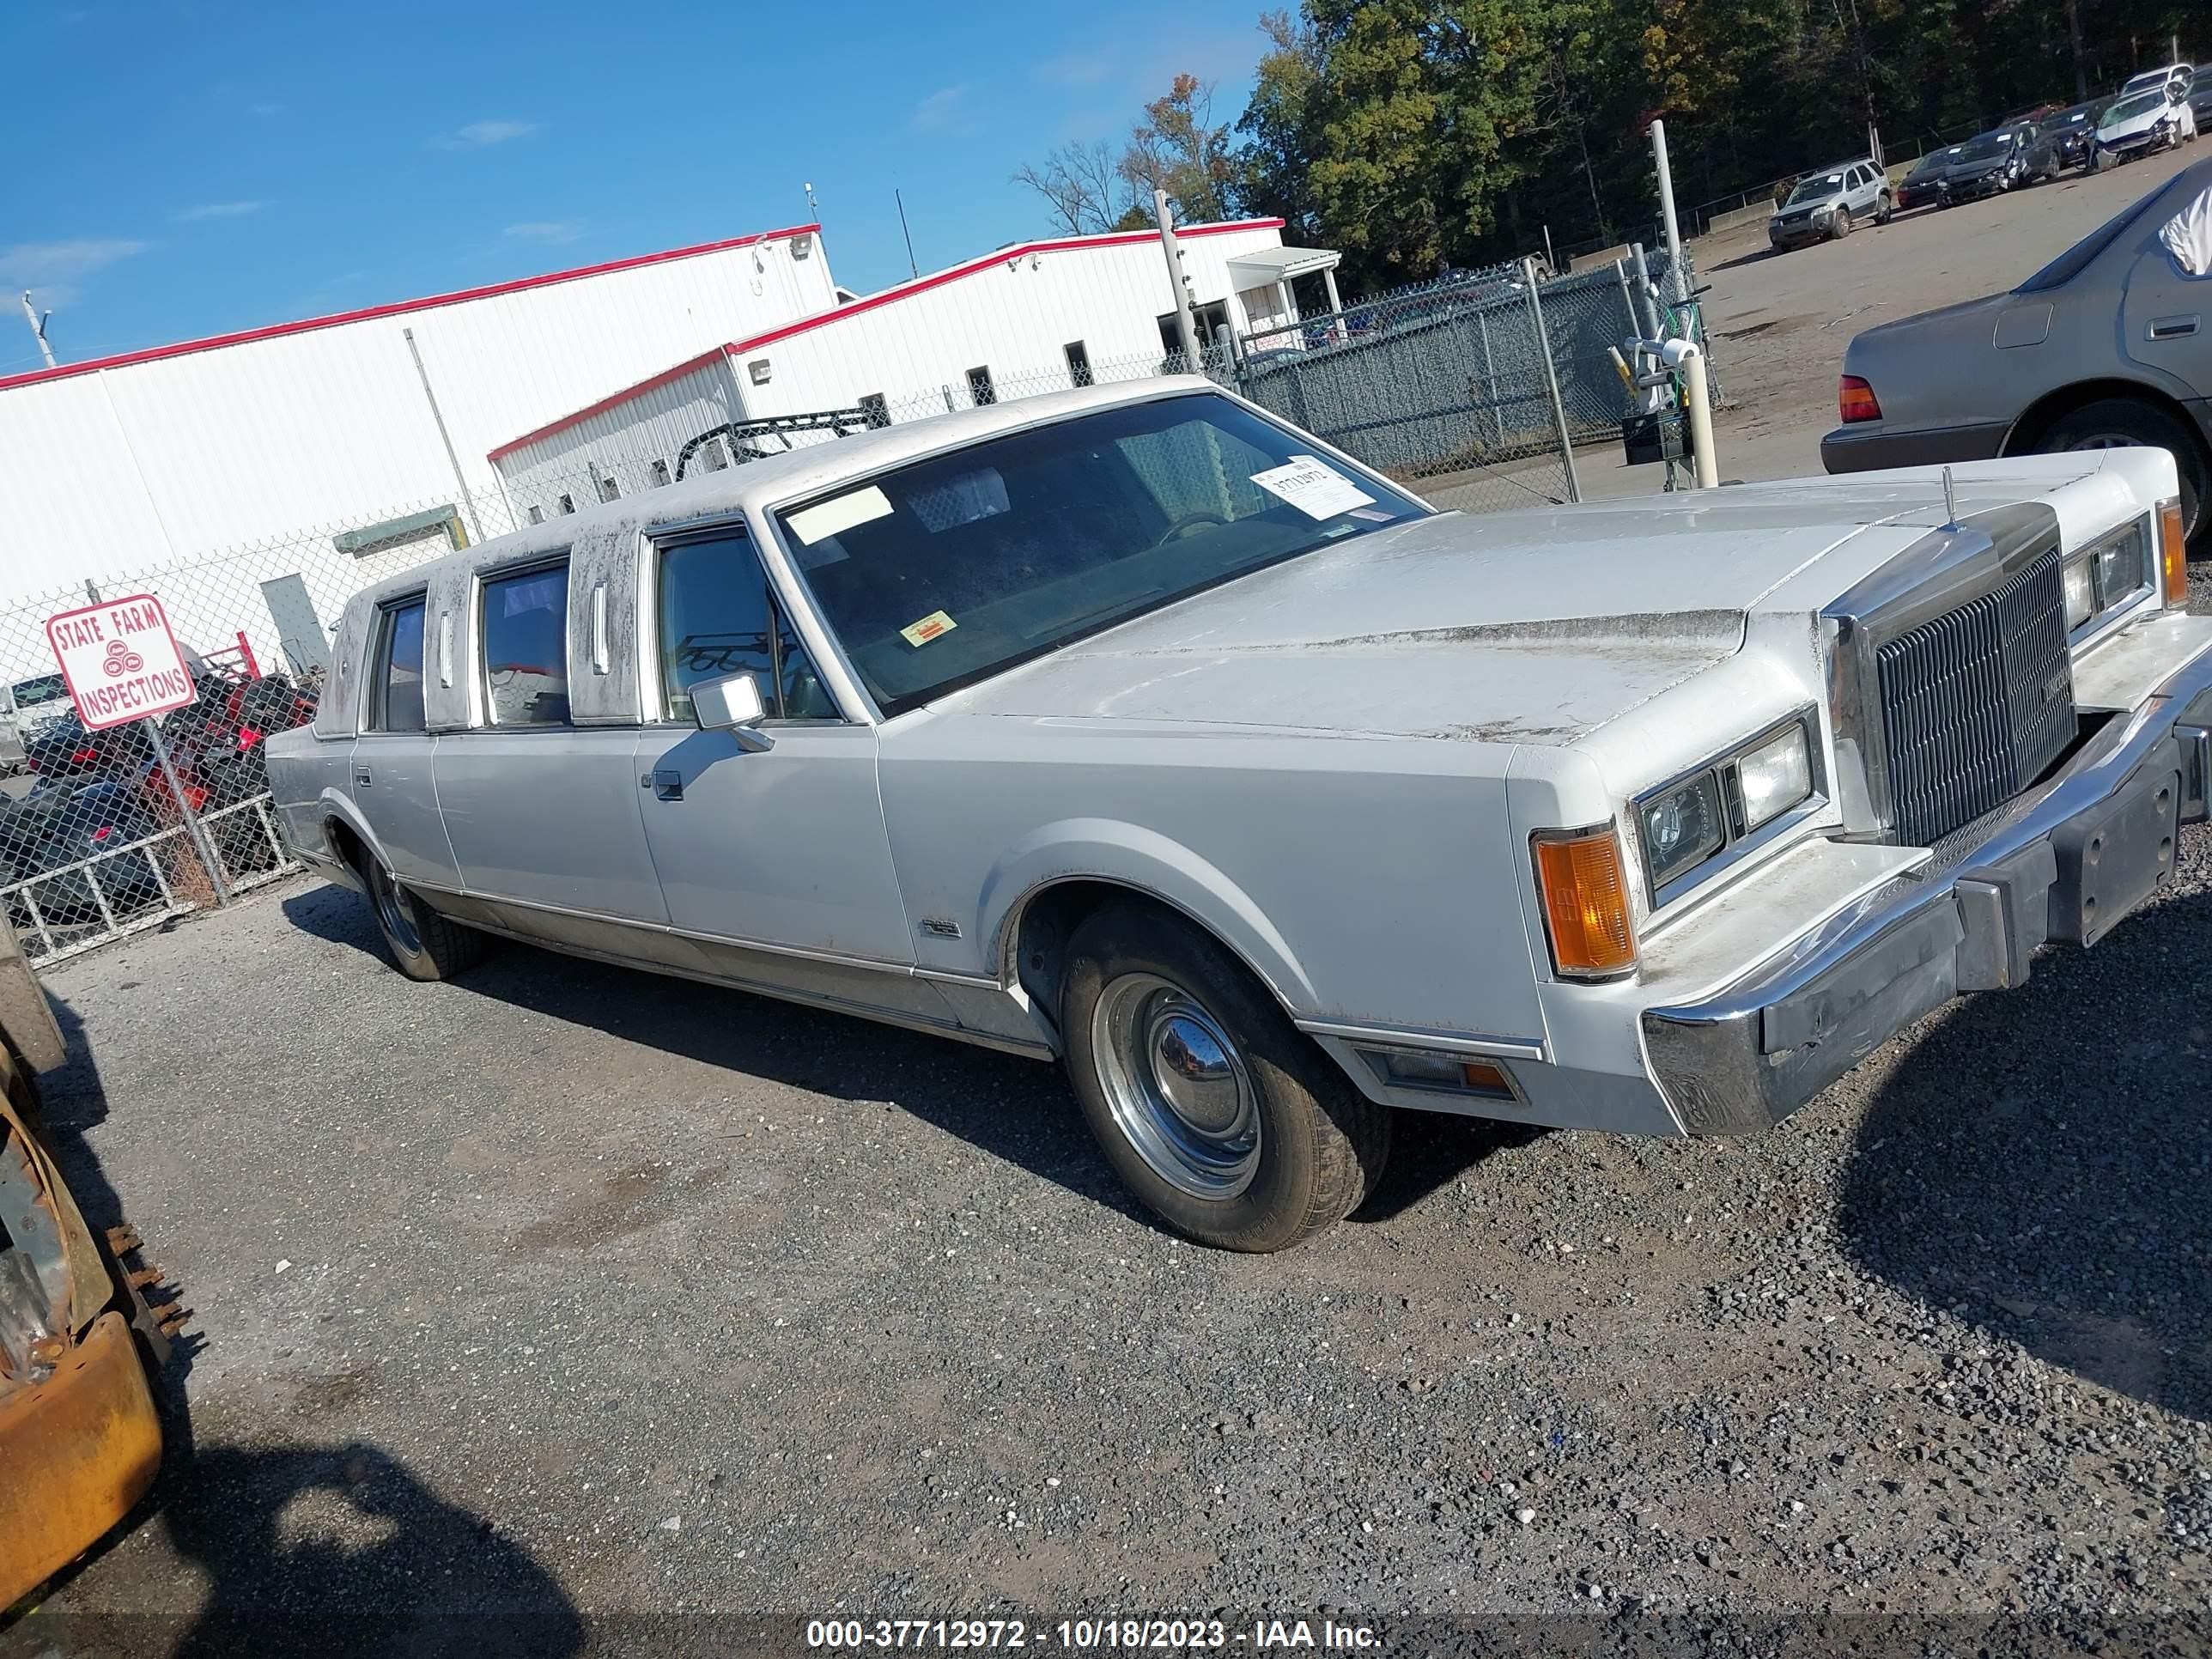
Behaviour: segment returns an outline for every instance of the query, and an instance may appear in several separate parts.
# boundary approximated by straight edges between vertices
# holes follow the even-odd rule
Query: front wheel
[[[407,890],[375,854],[364,852],[361,860],[371,912],[393,965],[409,978],[429,983],[454,978],[482,958],[487,941],[484,934],[438,915]]]
[[[1849,209],[1838,206],[1832,221],[1830,234],[1832,240],[1840,240],[1848,235],[1852,228],[1851,216]]]
[[[1205,1244],[1254,1253],[1281,1250],[1339,1221],[1363,1200],[1386,1164],[1391,1136],[1390,1109],[1367,1100],[1288,1018],[1268,990],[1212,937],[1177,914],[1132,903],[1113,903],[1092,914],[1072,938],[1060,1012],[1070,1080],[1086,1121],[1110,1164],[1136,1196],[1174,1229]]]
[[[2034,446],[2035,452],[2045,453],[2136,447],[2163,447],[2173,455],[2177,465],[2184,530],[2191,552],[2201,557],[2212,551],[2212,510],[2208,510],[2208,499],[2212,499],[2212,470],[2194,433],[2177,416],[2153,404],[2130,398],[2106,398],[2068,412],[2045,429]]]

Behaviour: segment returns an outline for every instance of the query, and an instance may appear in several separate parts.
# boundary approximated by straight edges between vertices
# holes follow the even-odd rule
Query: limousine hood
[[[1142,617],[950,697],[939,707],[993,716],[1200,723],[1223,726],[1559,744],[1572,741],[1743,648],[1749,619],[1785,581],[1790,606],[1804,609],[1808,573],[1832,561],[1833,580],[1813,582],[1815,606],[1946,520],[1939,475],[1921,471],[1814,480],[1477,517],[1450,514],[1330,545]],[[1959,470],[1959,511],[2018,501],[2059,483],[2051,459]],[[2078,459],[2059,466],[2075,477],[2097,465]]]

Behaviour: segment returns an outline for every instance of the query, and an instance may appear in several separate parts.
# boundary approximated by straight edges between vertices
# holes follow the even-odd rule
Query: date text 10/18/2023
[[[1379,1644],[1371,1627],[1331,1620],[1263,1620],[1237,1626],[1218,1619],[1142,1619],[1131,1617],[1069,1620],[1038,1624],[1019,1620],[813,1620],[805,1624],[805,1644],[816,1650],[969,1650],[1042,1648],[1074,1651],[1120,1650],[1373,1650]]]

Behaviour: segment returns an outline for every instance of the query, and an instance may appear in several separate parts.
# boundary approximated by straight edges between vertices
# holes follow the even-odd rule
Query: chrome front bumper
[[[2033,952],[2046,941],[2092,945],[2172,880],[2178,826],[2205,820],[2212,783],[2212,650],[2190,659],[2137,708],[2112,717],[2053,775],[1937,850],[1936,860],[1815,928],[1719,993],[1692,1004],[1647,1009],[1640,1018],[1650,1073],[1686,1131],[1698,1134],[1755,1133],[1774,1125],[1909,1025],[1963,992],[2014,986],[2027,979]]]

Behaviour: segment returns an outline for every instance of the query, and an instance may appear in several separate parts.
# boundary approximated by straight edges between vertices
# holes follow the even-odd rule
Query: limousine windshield
[[[1200,393],[1115,408],[1000,437],[902,468],[781,514],[788,548],[860,676],[887,718],[1052,649],[1250,571],[1431,511],[1411,496],[1310,453],[1315,446],[1223,398]]]

